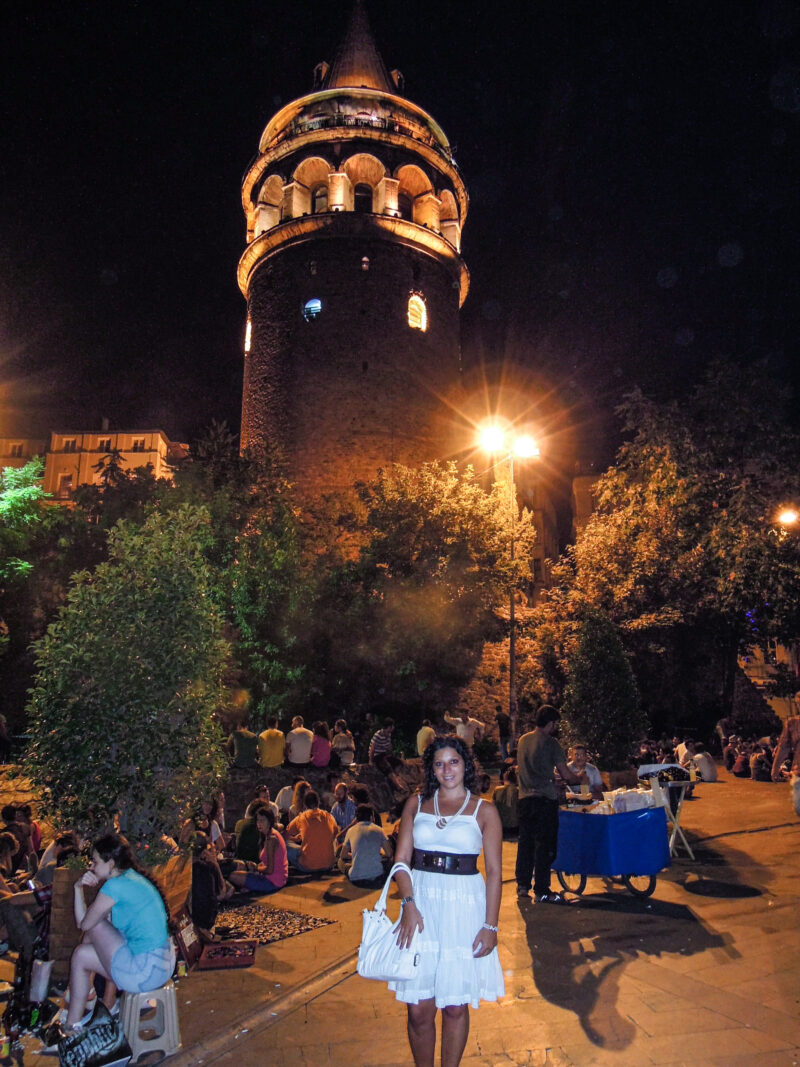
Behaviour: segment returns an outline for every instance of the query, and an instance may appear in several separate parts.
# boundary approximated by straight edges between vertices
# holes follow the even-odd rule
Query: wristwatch
[[[402,908],[408,904],[414,902],[414,898],[412,894],[411,896],[403,897],[400,902]]]

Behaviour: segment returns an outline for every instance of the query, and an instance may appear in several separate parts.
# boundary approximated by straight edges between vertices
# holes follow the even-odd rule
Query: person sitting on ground
[[[339,853],[338,867],[355,884],[375,881],[385,874],[383,856],[387,863],[393,858],[394,846],[381,829],[372,822],[372,808],[368,805],[360,805],[356,811],[356,822],[347,832]]]
[[[278,719],[275,715],[267,718],[267,728],[258,735],[258,757],[261,766],[266,768],[281,766],[284,760],[285,748],[285,737],[283,733],[278,727]]]
[[[261,846],[258,865],[245,871],[236,870],[231,873],[230,880],[237,888],[264,895],[277,892],[287,884],[288,874],[287,847],[282,836],[275,828],[276,822],[274,814],[271,809],[263,807],[256,813],[256,820],[261,839]]]
[[[288,821],[290,809],[293,801],[294,791],[298,783],[304,780],[302,776],[297,775],[293,777],[291,785],[286,785],[281,788],[277,794],[275,802],[279,810],[281,820],[284,824]]]
[[[270,788],[264,783],[257,785],[253,793],[253,800],[257,800],[264,805],[272,809],[278,821],[280,820],[280,810],[276,802],[272,801]]]
[[[311,763],[316,767],[321,769],[326,767],[330,764],[331,754],[331,744],[329,730],[327,724],[321,720],[313,723],[313,738],[311,748]]]
[[[255,767],[258,750],[258,737],[248,729],[246,720],[234,729],[227,741],[226,750],[232,761],[232,765],[237,768],[244,769]]]
[[[370,742],[368,756],[369,762],[383,773],[393,788],[402,791],[403,785],[394,773],[396,769],[402,766],[403,761],[393,754],[392,734],[394,729],[394,720],[390,718],[385,718],[381,727],[374,733]]]
[[[694,745],[694,751],[691,757],[690,766],[693,764],[700,778],[705,782],[716,782],[718,777],[716,764],[702,743],[696,742]]]
[[[603,790],[602,776],[598,768],[587,761],[588,757],[586,746],[582,744],[574,744],[570,751],[570,761],[567,765],[569,769],[577,774],[585,773],[590,794],[594,799],[602,800]]]
[[[94,843],[90,868],[76,883],[74,889],[74,916],[83,939],[73,952],[70,965],[69,1000],[66,1023],[61,1035],[80,1029],[94,975],[99,974],[107,979],[102,1001],[109,1010],[114,1009],[117,989],[134,993],[146,992],[163,986],[171,977],[175,963],[175,949],[168,932],[168,914],[160,889],[137,867],[132,850],[126,839],[119,834],[104,834]],[[99,887],[99,892],[91,905],[87,906],[84,895],[86,887]],[[60,1037],[51,1033],[49,1045],[56,1044]]]
[[[185,820],[178,837],[178,844],[182,846],[189,844],[192,836],[195,832],[201,831],[208,834],[214,847],[218,854],[224,851],[226,840],[216,820],[216,800],[202,802],[200,808]]]
[[[772,779],[771,771],[772,767],[772,760],[769,746],[761,743],[756,745],[750,757],[750,763],[751,779],[755,781],[764,782],[770,782]]]
[[[751,774],[750,769],[750,759],[753,749],[752,743],[747,742],[740,742],[737,746],[737,754],[732,769],[732,774],[739,778],[750,778]]]
[[[338,829],[336,821],[331,814],[319,808],[318,794],[310,788],[305,794],[303,812],[291,821],[287,829],[287,847],[289,863],[303,873],[321,873],[328,870],[334,865],[335,857],[334,843]]]
[[[685,739],[674,744],[674,749],[675,757],[678,763],[685,766],[690,755],[689,748],[690,746],[694,747],[694,742],[692,738],[685,738]]]
[[[425,718],[422,722],[421,727],[416,736],[416,748],[418,757],[422,757],[426,749],[434,739],[436,735],[430,719]]]
[[[356,817],[356,805],[348,796],[346,783],[342,782],[338,782],[335,787],[334,792],[335,801],[330,810],[340,830],[345,830],[353,823]]]
[[[306,794],[311,788],[311,784],[306,779],[299,779],[295,785],[292,796],[292,802],[288,812],[289,821],[294,819],[304,811],[304,801]]]
[[[0,833],[0,894],[6,895],[18,892],[18,887],[14,877],[16,873],[13,864],[18,845],[17,839],[9,832],[3,829]]]
[[[17,806],[17,820],[28,832],[32,851],[38,856],[41,848],[42,838],[41,828],[37,822],[32,818],[32,806],[28,803]]]
[[[306,767],[311,761],[311,752],[314,734],[304,727],[303,717],[298,715],[292,719],[292,730],[286,735],[285,752],[285,759],[288,767]]]
[[[472,748],[476,738],[479,739],[483,736],[483,724],[478,720],[470,717],[466,709],[459,709],[455,716],[451,716],[446,713],[443,717],[445,722],[454,726],[456,735],[463,740],[468,747]]]
[[[504,783],[495,788],[492,797],[492,801],[495,805],[500,816],[503,832],[511,834],[517,832],[519,828],[519,815],[518,810],[519,792],[516,768],[511,767],[506,771]]]
[[[726,745],[723,750],[723,761],[725,768],[728,772],[732,772],[733,767],[738,753],[738,745],[739,739],[737,735],[731,735]]]
[[[50,889],[46,887],[33,890],[23,890],[13,879],[12,865],[17,843],[12,834],[2,832],[0,836],[0,936],[6,942],[4,952],[10,947],[13,951],[24,952],[31,958],[35,942],[41,933],[37,918],[43,905],[49,906]]]
[[[234,855],[236,860],[258,864],[261,848],[261,835],[257,825],[256,814],[266,806],[261,800],[255,799],[248,805],[244,817],[235,824],[235,846]]]
[[[193,921],[204,940],[213,940],[213,931],[218,915],[220,902],[230,898],[234,891],[233,885],[225,880],[217,860],[217,855],[207,834],[199,831],[194,834],[190,844],[192,862],[191,905],[189,909]]]
[[[0,812],[4,825],[0,827],[0,831],[10,833],[17,842],[17,847],[11,859],[13,872],[22,869],[28,870],[28,857],[34,854],[30,838],[30,832],[24,821],[17,818],[18,804],[9,804],[4,806]]]
[[[355,761],[355,741],[352,733],[347,727],[346,719],[339,718],[334,725],[334,732],[331,742],[332,749],[331,766],[337,766],[341,768],[349,768]],[[338,759],[338,764],[335,764],[335,759]]]
[[[36,872],[35,880],[39,885],[47,886],[52,884],[55,870],[63,864],[68,857],[79,855],[78,842],[76,835],[71,831],[57,836],[52,844],[44,854]]]

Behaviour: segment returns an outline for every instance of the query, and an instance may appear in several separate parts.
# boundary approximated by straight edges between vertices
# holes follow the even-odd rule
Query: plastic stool
[[[121,1022],[132,1053],[130,1062],[135,1063],[144,1052],[161,1051],[163,1058],[179,1050],[181,1043],[174,983],[170,980],[162,988],[140,993],[123,993],[120,1014]]]

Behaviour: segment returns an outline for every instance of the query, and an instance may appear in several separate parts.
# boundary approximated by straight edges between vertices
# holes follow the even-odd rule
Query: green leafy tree
[[[496,607],[508,597],[509,589],[530,579],[530,549],[535,535],[529,512],[515,519],[516,560],[509,560],[510,512],[507,484],[485,492],[471,470],[460,472],[454,464],[430,464],[414,469],[396,465],[369,484],[357,487],[362,510],[356,521],[360,549],[357,556],[331,567],[327,560],[306,618],[302,636],[309,650],[308,662],[317,668],[310,680],[327,704],[362,713],[382,707],[392,707],[401,720],[405,709],[412,718],[422,707],[434,712],[450,705],[454,691],[468,679],[477,662],[485,638],[497,628]]]
[[[42,524],[46,513],[45,503],[47,496],[42,487],[44,464],[38,456],[19,468],[8,467],[0,469],[0,586],[16,583],[30,575],[33,565],[26,556],[34,537],[36,528]]]
[[[117,814],[124,829],[140,847],[158,840],[164,830],[174,830],[185,804],[197,801],[222,771],[221,738],[213,716],[219,703],[227,646],[222,637],[222,620],[211,596],[212,579],[203,553],[210,536],[208,514],[203,509],[185,506],[165,514],[153,513],[141,528],[122,521],[109,532],[108,561],[75,576],[60,615],[36,646],[37,671],[28,709],[33,740],[25,768],[43,798],[47,810],[60,823],[91,834],[109,826]]]
[[[595,753],[604,769],[619,769],[626,766],[636,744],[646,733],[648,723],[640,708],[638,689],[631,666],[616,628],[602,612],[588,612],[578,627],[575,649],[569,660],[563,704],[563,732],[567,743],[583,742]]]
[[[739,653],[771,639],[790,641],[800,633],[800,540],[775,524],[780,505],[800,498],[800,442],[788,414],[788,395],[765,374],[765,368],[715,365],[683,403],[657,404],[635,390],[620,409],[629,439],[618,453],[617,462],[596,484],[596,510],[557,572],[558,586],[534,617],[533,626],[548,624],[551,650],[564,677],[577,626],[587,608],[604,611],[622,633],[650,718],[661,727],[687,723],[703,727],[730,710]],[[545,666],[547,649],[532,638],[532,682]]]

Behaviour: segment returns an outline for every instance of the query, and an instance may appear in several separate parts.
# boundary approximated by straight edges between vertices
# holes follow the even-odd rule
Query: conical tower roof
[[[323,88],[369,88],[395,94],[397,89],[376,46],[369,24],[364,0],[355,0],[345,35],[323,83]]]

